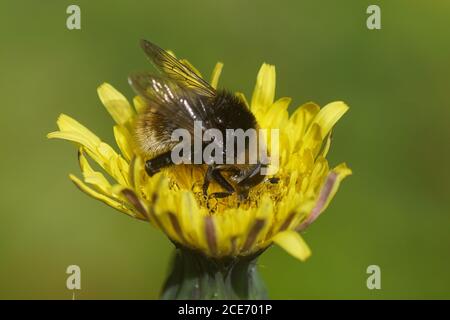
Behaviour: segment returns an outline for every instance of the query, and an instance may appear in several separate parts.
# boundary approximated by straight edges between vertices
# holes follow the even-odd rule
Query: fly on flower
[[[129,83],[140,97],[145,101],[146,109],[136,118],[134,134],[138,151],[144,159],[146,172],[151,176],[166,167],[173,165],[174,153],[179,141],[173,138],[174,131],[182,129],[188,132],[189,148],[185,148],[183,157],[196,166],[206,167],[202,189],[206,197],[210,182],[216,182],[223,190],[212,194],[216,198],[226,197],[236,192],[241,200],[247,198],[249,190],[263,181],[264,177],[261,171],[265,165],[260,161],[250,161],[253,155],[265,147],[256,148],[258,134],[256,130],[258,126],[256,118],[239,97],[226,90],[217,91],[197,74],[188,64],[184,64],[151,42],[142,39],[141,46],[150,60],[162,73],[162,77],[147,72],[134,74],[129,77]],[[218,132],[218,136],[210,136],[207,140],[203,138],[205,132]],[[234,143],[239,135],[245,140],[243,144]],[[207,157],[204,153],[210,149],[213,156]],[[244,139],[254,132],[252,139]],[[236,161],[243,158],[243,162]]]

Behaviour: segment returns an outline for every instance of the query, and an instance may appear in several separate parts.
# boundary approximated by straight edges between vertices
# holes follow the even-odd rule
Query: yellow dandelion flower
[[[164,232],[173,243],[182,250],[176,256],[174,269],[166,283],[163,298],[191,297],[204,298],[223,297],[256,298],[265,296],[264,290],[260,289],[254,264],[254,258],[271,245],[276,244],[293,256],[302,261],[310,257],[311,251],[299,233],[312,223],[326,208],[335,194],[342,179],[351,174],[351,170],[343,163],[333,168],[329,167],[326,157],[331,141],[331,129],[349,108],[342,102],[332,102],[322,108],[311,102],[302,105],[289,117],[288,108],[291,98],[275,99],[275,66],[264,63],[259,71],[251,101],[247,105],[255,116],[261,128],[279,129],[279,169],[276,174],[277,184],[266,181],[251,189],[247,200],[242,202],[235,196],[218,199],[205,199],[201,191],[204,174],[188,165],[173,166],[151,177],[144,171],[144,160],[136,153],[132,138],[134,118],[146,108],[141,97],[135,97],[132,104],[119,92],[106,82],[98,88],[99,98],[115,122],[113,132],[118,150],[104,142],[87,128],[69,116],[62,114],[57,121],[58,131],[47,134],[49,138],[57,138],[75,142],[79,149],[79,162],[83,178],[71,174],[70,178],[78,188],[90,196],[132,217],[149,222],[154,227]],[[245,264],[247,280],[233,283],[232,288],[224,289],[226,279],[212,286],[205,294],[200,289],[204,280],[198,274],[200,269],[212,270],[210,264],[214,265],[217,273],[227,269],[226,276],[236,278],[236,273],[223,266]],[[217,87],[223,65],[219,62],[214,69],[210,82],[212,87]],[[197,274],[190,283],[180,281],[181,274],[190,271]],[[205,266],[188,269],[185,262],[194,260]],[[237,93],[246,102],[243,94]]]

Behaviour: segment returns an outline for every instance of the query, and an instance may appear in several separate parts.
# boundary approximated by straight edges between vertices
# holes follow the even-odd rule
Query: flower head
[[[235,195],[220,199],[205,198],[202,193],[204,173],[193,165],[176,165],[150,177],[145,172],[143,159],[136,150],[133,140],[133,126],[136,116],[146,108],[141,98],[135,96],[132,106],[126,98],[109,84],[103,84],[97,89],[100,99],[115,122],[113,130],[119,152],[104,142],[88,129],[72,118],[63,114],[57,120],[59,131],[49,133],[48,137],[68,140],[77,143],[79,150],[79,162],[83,178],[70,174],[71,179],[79,189],[94,198],[132,217],[146,221],[162,231],[176,244],[214,258],[245,256],[255,254],[275,243],[300,260],[306,259],[310,254],[310,250],[299,233],[312,223],[327,206],[337,190],[342,179],[352,173],[344,163],[330,169],[326,158],[331,142],[331,129],[348,108],[343,102],[332,102],[322,108],[311,102],[301,106],[289,117],[288,110],[291,98],[281,98],[275,101],[275,66],[263,64],[258,74],[256,84],[250,104],[246,103],[256,118],[261,128],[279,129],[279,169],[276,175],[276,184],[268,179],[252,189],[244,202]],[[219,62],[214,69],[210,83],[216,89],[223,64]],[[244,94],[236,93],[246,102]],[[97,164],[94,168],[91,160]]]

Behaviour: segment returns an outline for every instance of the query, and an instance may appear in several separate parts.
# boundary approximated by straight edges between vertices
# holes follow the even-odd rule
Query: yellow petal
[[[121,157],[108,145],[104,143],[93,133],[75,120],[65,115],[61,115],[57,120],[57,124],[60,129],[60,131],[50,133],[46,136],[49,138],[56,138],[63,139],[75,142],[83,146],[86,153],[113,177],[119,179],[120,183],[127,181],[122,178],[122,174],[117,167],[126,168],[126,161]]]
[[[168,49],[164,50],[170,55],[175,58],[177,58],[175,54],[172,50]]]
[[[63,114],[58,118],[57,123],[60,131],[50,133],[46,136],[49,138],[59,138],[75,142],[83,146],[86,153],[106,171],[110,175],[114,178],[121,184],[128,185],[128,163],[108,145],[100,140],[96,135],[75,120]]]
[[[98,137],[85,127],[75,120],[68,116],[61,114],[58,119],[57,124],[60,130],[61,131],[52,132],[46,135],[50,139],[54,138],[67,140],[78,143],[85,148],[86,153],[96,162],[104,169],[110,173],[109,168],[109,158],[105,158],[97,151],[98,146],[102,144],[102,141]]]
[[[292,98],[285,97],[279,99],[272,104],[264,114],[259,114],[258,121],[261,127],[265,129],[269,128],[284,129],[287,123],[289,116],[287,110]]]
[[[216,221],[213,217],[213,216],[208,215],[204,217],[203,218],[203,228],[204,232],[203,235],[203,239],[200,237],[198,238],[204,241],[201,242],[206,243],[206,249],[211,255],[215,255],[217,252],[217,229],[215,225],[215,221]]]
[[[147,191],[147,188],[142,187],[145,186],[149,175],[143,174],[141,173],[145,172],[145,171],[142,159],[139,157],[135,156],[130,160],[129,171],[129,175],[130,187],[135,190],[139,192],[143,192]],[[149,198],[150,198],[150,194],[146,194]]]
[[[131,145],[131,136],[127,128],[122,126],[118,125],[114,126],[114,134],[116,142],[121,152],[124,156],[126,160],[130,161],[134,154],[133,149]]]
[[[89,187],[74,175],[69,175],[69,177],[75,184],[79,189],[88,195],[108,205],[109,206],[114,208],[130,216],[135,217],[136,217],[135,213],[121,203],[115,200],[110,197],[96,191]]]
[[[321,213],[326,209],[336,193],[342,180],[346,177],[352,174],[352,172],[344,162],[330,171],[322,186],[314,207],[308,216],[297,228],[298,231],[303,231],[318,218]]]
[[[129,175],[128,171],[129,167],[128,163],[122,157],[116,153],[112,147],[102,141],[97,147],[95,151],[91,153],[90,150],[87,150],[89,155],[95,160],[99,159],[98,163],[120,184],[125,186],[129,186]]]
[[[320,111],[316,116],[312,122],[315,123],[320,127],[321,139],[324,139],[329,132],[336,123],[346,112],[349,108],[344,102],[339,101],[333,102],[328,104],[320,110]]]
[[[340,181],[344,178],[352,174],[352,170],[348,167],[346,163],[342,163],[340,164],[334,168],[333,169],[332,171],[337,173],[340,180]]]
[[[331,145],[331,139],[332,133],[330,129],[329,135],[328,133],[326,141],[320,153],[320,155],[321,157],[326,158],[327,155]]]
[[[83,148],[80,148],[79,153],[79,162],[80,166],[85,182],[97,187],[95,188],[105,194],[111,193],[111,186],[107,179],[106,179],[102,173],[93,170],[85,156]]]
[[[61,131],[49,133],[47,136],[49,138],[56,138],[63,139],[75,142],[90,148],[94,149],[97,144],[101,141],[97,136],[88,129],[72,118],[64,114],[62,114],[58,117],[57,124],[60,130]]]
[[[322,143],[338,120],[343,116],[348,109],[348,106],[344,103],[339,101],[330,103],[320,110],[320,111],[313,119],[311,124],[302,138],[302,143],[301,147],[303,150],[310,149],[315,156],[319,153]]]
[[[250,108],[249,104],[245,96],[242,92],[236,92],[235,95],[244,103],[247,108]]]
[[[257,78],[256,84],[253,93],[251,104],[251,110],[255,112],[260,109],[263,112],[273,103],[275,94],[276,76],[275,70],[275,66],[264,63],[260,69]]]
[[[290,118],[289,121],[292,127],[294,133],[299,137],[303,136],[303,135],[309,126],[314,117],[320,112],[320,107],[316,104],[312,102],[307,102],[309,103],[304,104],[297,108]]]
[[[203,221],[201,213],[199,212],[199,208],[195,198],[192,192],[182,190],[184,191],[180,191],[181,195],[178,202],[179,208],[176,214],[178,218],[181,229],[184,230],[184,236],[185,240],[191,243],[203,248],[207,248],[208,246],[203,235]]]
[[[213,70],[211,77],[211,82],[210,80],[211,86],[215,89],[217,89],[218,84],[219,80],[223,67],[223,63],[221,62],[217,62]]]
[[[296,232],[291,230],[287,230],[279,233],[273,237],[272,241],[282,248],[294,257],[304,262],[311,254],[311,250],[301,236]]]
[[[146,104],[143,98],[139,96],[135,96],[133,100],[133,102],[135,109],[138,114],[142,113],[146,108]]]
[[[125,125],[131,122],[134,115],[134,111],[126,98],[118,91],[109,84],[105,83],[98,87],[97,91],[100,99],[116,123],[120,125]]]
[[[148,209],[146,205],[136,194],[133,190],[118,184],[111,187],[111,192],[116,199],[122,199],[123,203],[126,203],[128,208],[134,208],[133,212],[136,218],[143,220],[148,220],[149,216]]]

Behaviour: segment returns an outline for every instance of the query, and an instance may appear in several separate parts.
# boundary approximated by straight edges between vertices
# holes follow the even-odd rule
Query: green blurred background
[[[333,165],[346,161],[355,173],[343,184],[329,210],[304,234],[314,253],[308,262],[300,263],[277,247],[269,249],[259,261],[272,298],[297,299],[326,298],[450,298],[450,151],[449,147],[450,127],[450,1],[237,1],[87,1],[2,1],[0,5],[0,45],[1,133],[0,298],[69,299],[73,296],[66,288],[66,267],[71,264],[80,265],[82,272],[82,290],[76,294],[79,299],[140,299],[157,298],[171,254],[172,246],[161,233],[144,223],[129,218],[82,194],[68,179],[68,173],[79,173],[74,145],[64,142],[46,140],[45,134],[56,129],[55,120],[62,111],[74,117],[112,144],[112,121],[96,96],[96,86],[108,81],[130,98],[133,94],[126,81],[129,72],[151,68],[138,45],[139,38],[146,38],[187,58],[208,76],[217,59],[225,63],[221,85],[244,92],[250,98],[257,71],[263,61],[277,66],[277,96],[293,96],[294,106],[312,100],[322,105],[335,100],[345,100],[352,108],[335,129],[330,161]],[[379,4],[382,11],[382,30],[369,32],[366,26],[368,4]],[[372,264],[380,265],[382,274],[382,289],[370,291],[366,286],[366,267]],[[81,6],[81,30],[66,30],[66,8],[70,3]]]

